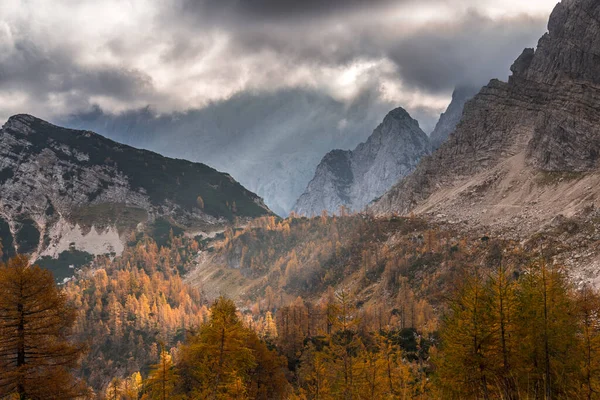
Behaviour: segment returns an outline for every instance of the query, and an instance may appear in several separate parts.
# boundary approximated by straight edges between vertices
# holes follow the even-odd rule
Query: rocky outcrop
[[[494,79],[466,104],[462,119],[454,133],[432,156],[424,159],[413,173],[386,193],[371,209],[376,213],[430,213],[458,220],[480,220],[482,215],[491,215],[485,222],[510,225],[517,229],[523,226],[519,221],[529,209],[536,219],[531,228],[555,216],[560,211],[573,214],[594,204],[597,188],[575,185],[572,180],[595,182],[590,175],[597,175],[600,150],[600,3],[595,0],[564,0],[553,10],[548,27],[550,31],[540,39],[537,49],[526,49],[511,68],[513,73],[507,84]],[[542,186],[553,185],[550,191]]]
[[[481,87],[467,86],[461,86],[456,88],[452,95],[452,99],[446,111],[441,116],[435,128],[430,135],[430,140],[432,147],[434,150],[438,148],[446,141],[448,137],[455,129],[462,117],[464,107],[466,102],[473,98],[479,91]]]
[[[0,131],[0,234],[7,254],[16,251],[38,254],[48,254],[85,244],[85,250],[94,253],[118,252],[123,246],[118,242],[120,235],[143,227],[160,219],[182,229],[199,229],[226,223],[236,217],[254,217],[271,213],[259,197],[245,189],[228,175],[219,172],[205,165],[167,158],[154,153],[119,144],[89,131],[76,131],[58,127],[29,115],[18,115],[10,118]]]
[[[405,176],[413,170],[422,156],[430,153],[429,140],[416,121],[401,107],[389,113],[365,143],[360,144],[352,151],[335,150],[326,155],[318,166],[314,177],[296,204],[294,210],[297,214],[309,216],[319,214],[324,210],[330,213],[337,213],[341,205],[352,211],[360,211],[370,202],[382,194],[401,178]]]

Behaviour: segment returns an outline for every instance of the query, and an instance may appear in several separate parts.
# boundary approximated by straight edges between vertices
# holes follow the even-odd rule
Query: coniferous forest
[[[497,399],[596,398],[600,383],[600,294],[588,285],[574,285],[563,267],[546,259],[547,248],[535,251],[487,237],[467,239],[414,218],[369,219],[363,216],[275,219],[268,217],[209,241],[171,235],[166,244],[160,247],[147,236],[132,237],[128,248],[119,258],[99,257],[66,285],[57,286],[50,272],[28,264],[27,258],[17,255],[0,268],[2,287],[0,330],[2,340],[0,393],[6,398],[199,399],[386,399]],[[226,261],[238,253],[243,260],[237,270],[248,276],[253,287],[244,301],[234,301],[222,295],[210,300],[184,277],[203,251]],[[388,235],[394,235],[394,247],[373,245]],[[339,233],[349,229],[356,234],[347,244]],[[344,276],[352,276],[353,285],[347,285]],[[441,291],[429,288],[434,281]]]

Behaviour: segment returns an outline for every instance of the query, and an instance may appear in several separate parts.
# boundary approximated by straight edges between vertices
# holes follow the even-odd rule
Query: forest
[[[51,273],[34,265],[24,256],[16,256],[0,267],[0,284],[5,290],[0,302],[0,398],[35,399],[387,399],[600,399],[600,294],[590,285],[574,282],[567,269],[552,259],[555,252],[550,241],[521,244],[480,235],[464,236],[445,226],[435,226],[413,217],[379,219],[358,215],[311,219],[292,217],[281,221],[267,216],[211,239],[170,235],[163,247],[144,234],[132,235],[124,253],[118,257],[98,257],[66,284],[57,286]],[[247,289],[243,295],[208,297],[206,288],[191,279],[203,256],[217,267],[210,285],[233,281]]]

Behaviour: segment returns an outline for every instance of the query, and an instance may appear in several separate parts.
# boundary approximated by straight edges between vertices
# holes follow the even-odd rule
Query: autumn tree
[[[301,392],[307,399],[322,400],[331,398],[331,389],[329,379],[329,361],[324,353],[317,350],[313,343],[309,342],[300,360],[300,367],[298,373]]]
[[[56,285],[50,271],[44,270],[37,266],[30,266],[28,259],[24,256],[18,255],[0,267],[0,285],[2,292],[0,299],[0,397],[15,396],[20,399],[73,399],[85,393],[85,386],[72,373],[82,352],[82,346],[70,342],[68,336],[76,317],[75,310],[67,304],[66,296]]]
[[[200,398],[214,399],[221,399],[230,398],[233,392],[239,392],[238,382],[246,380],[249,372],[256,364],[251,350],[246,344],[249,332],[243,325],[236,313],[236,306],[230,299],[220,298],[211,306],[211,316],[209,322],[201,326],[197,335],[191,337],[188,344],[182,351],[183,359],[181,364],[182,374],[187,375],[188,381],[192,383],[192,387],[183,389]]]
[[[238,316],[235,304],[231,300],[221,297],[215,301],[210,310],[211,314],[209,321],[201,326],[197,334],[191,336],[181,350],[181,360],[178,365],[181,377],[181,391],[192,398],[215,399],[246,398],[260,399],[283,398],[287,390],[287,382],[283,373],[284,365],[283,359],[268,349],[255,333],[245,326]]]
[[[542,259],[528,266],[520,281],[518,293],[519,299],[518,327],[519,351],[523,372],[520,376],[523,380],[522,384],[533,397],[549,399],[569,395],[576,381],[577,361],[572,355],[576,354],[578,340],[577,336],[578,324],[573,292],[564,270],[558,266],[549,265]]]
[[[517,294],[517,282],[511,278],[509,271],[503,259],[502,250],[497,243],[492,243],[487,260],[488,267],[492,269],[486,287],[489,303],[489,316],[488,320],[491,328],[491,335],[489,357],[493,359],[491,365],[494,371],[495,379],[498,383],[496,387],[500,390],[502,398],[517,399],[517,382],[515,382],[515,366],[517,355],[517,312],[519,308]]]
[[[492,362],[489,358],[489,354],[492,338],[492,329],[489,319],[489,297],[485,287],[485,281],[478,268],[474,268],[464,279],[464,283],[449,304],[450,311],[444,320],[440,334],[442,341],[442,355],[437,361],[439,385],[442,398],[477,398],[490,399],[489,390]]]
[[[160,354],[160,359],[158,364],[154,365],[145,385],[150,399],[155,400],[166,400],[171,398],[176,384],[176,375],[171,355],[163,349]]]
[[[580,364],[581,372],[581,385],[579,397],[590,400],[600,397],[600,296],[589,284],[585,284],[578,291],[576,300],[577,302],[578,318],[580,322],[581,336]]]
[[[122,395],[122,388],[121,390],[122,380],[119,378],[113,378],[107,387],[106,390],[105,396],[106,400],[120,400]]]
[[[123,380],[121,386],[121,391],[123,400],[134,400],[138,399],[139,394],[142,388],[142,382],[143,384],[142,378],[140,372],[135,372],[128,378]]]

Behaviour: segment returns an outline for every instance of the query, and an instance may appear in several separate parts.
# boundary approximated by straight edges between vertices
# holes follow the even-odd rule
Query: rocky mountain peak
[[[564,0],[555,7],[550,17],[548,25],[548,32],[540,40],[525,75],[529,79],[544,83],[551,83],[562,79],[581,80],[596,84],[600,84],[600,5],[597,0]]]
[[[419,122],[413,119],[410,115],[404,108],[398,107],[387,114],[384,119],[383,124],[391,123],[392,120],[402,121],[405,120],[407,124],[416,125],[416,127],[419,127]]]
[[[341,205],[353,211],[360,211],[371,201],[382,194],[400,178],[411,172],[420,158],[430,152],[429,140],[416,121],[402,108],[396,108],[387,114],[383,121],[374,131],[367,141],[358,145],[353,151],[334,150],[327,154],[318,166],[314,177],[303,194],[297,202],[294,211],[301,215],[318,215],[324,210],[330,213],[337,213]]]

